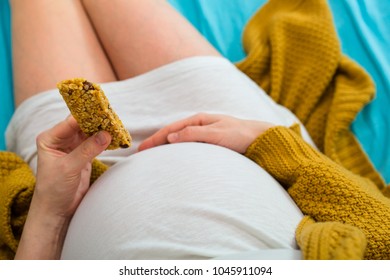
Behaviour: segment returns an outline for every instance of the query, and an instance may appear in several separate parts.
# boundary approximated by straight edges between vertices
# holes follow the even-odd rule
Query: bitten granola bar
[[[110,106],[109,102],[100,86],[90,82],[83,78],[75,78],[73,79],[65,80],[57,84],[57,86],[71,113],[78,123],[82,131],[87,135],[92,135],[101,130],[109,132],[113,138],[107,149],[111,150],[119,148],[127,148],[131,146],[131,137],[129,133],[125,128],[117,115]]]

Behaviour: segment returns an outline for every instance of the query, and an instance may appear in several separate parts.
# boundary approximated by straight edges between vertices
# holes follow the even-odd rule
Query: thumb
[[[107,148],[111,141],[111,136],[108,132],[104,131],[100,131],[87,139],[82,143],[67,156],[69,156],[69,160],[75,170],[80,170],[84,168],[86,164],[90,162]]]

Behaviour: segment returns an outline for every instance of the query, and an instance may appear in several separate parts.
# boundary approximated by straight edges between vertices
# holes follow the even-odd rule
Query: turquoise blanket
[[[328,0],[334,16],[334,21],[342,46],[342,51],[363,66],[375,81],[377,92],[375,100],[365,107],[352,124],[351,128],[376,167],[384,177],[386,181],[390,183],[390,118],[387,111],[390,106],[390,80],[388,74],[390,70],[390,53],[387,49],[390,45],[390,33],[387,29],[390,25],[390,6],[387,1],[379,0]],[[249,18],[267,1],[265,0],[170,0],[168,1],[181,13],[224,55],[233,62],[238,61],[245,57],[241,42],[242,31]],[[0,88],[0,133],[4,134],[4,131],[13,111],[10,39],[10,20],[8,0],[0,0],[0,75],[1,79]],[[4,137],[0,137],[0,150],[5,148]]]
[[[4,132],[14,110],[13,101],[12,75],[10,33],[11,35],[10,26],[10,15],[9,11],[8,0],[0,0],[0,78],[0,134],[0,150],[5,148]]]

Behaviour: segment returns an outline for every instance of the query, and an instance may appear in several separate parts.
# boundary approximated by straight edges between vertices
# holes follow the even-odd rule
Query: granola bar
[[[131,137],[130,135],[117,115],[111,107],[108,100],[100,86],[90,82],[83,78],[73,78],[75,79],[64,80],[56,85],[59,90],[71,113],[78,123],[82,131],[87,135],[92,135],[101,130],[109,132],[113,138],[107,149],[111,150],[119,148],[127,148],[131,146]]]

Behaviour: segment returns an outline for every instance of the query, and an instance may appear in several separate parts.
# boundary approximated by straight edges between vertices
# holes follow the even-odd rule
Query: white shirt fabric
[[[125,159],[115,165],[99,178],[82,203],[72,221],[65,243],[62,259],[104,259],[113,257],[121,259],[188,259],[213,258],[240,252],[274,248],[296,249],[294,234],[297,225],[302,218],[302,214],[283,188],[267,173],[250,160],[239,154],[225,148],[201,143],[184,143],[163,146],[135,154]]]
[[[303,215],[280,185],[262,169],[243,156],[224,148],[198,143],[167,145],[137,153],[137,147],[146,138],[159,129],[172,122],[201,112],[226,114],[240,118],[267,121],[286,126],[300,122],[291,112],[277,104],[260,88],[226,59],[218,57],[194,57],[172,63],[131,79],[101,85],[114,109],[132,135],[134,145],[130,148],[104,152],[99,158],[112,166],[91,188],[73,218],[65,243],[62,257],[68,259],[156,259],[211,258],[269,249],[283,249],[295,251],[297,247],[294,240],[295,229]],[[35,138],[40,132],[49,128],[65,118],[70,112],[56,89],[33,96],[18,107],[7,130],[6,136],[8,149],[22,156],[36,170],[36,155]],[[303,139],[314,145],[303,126]]]

